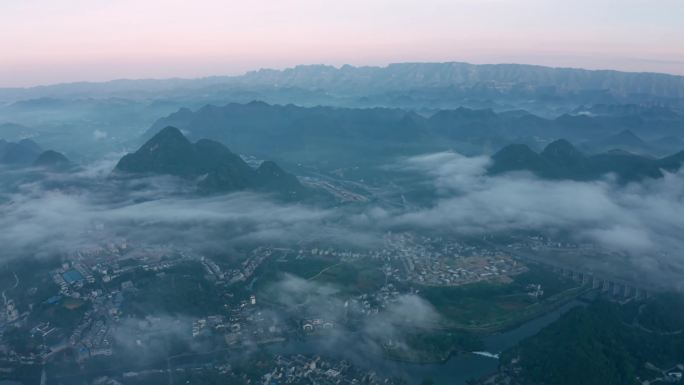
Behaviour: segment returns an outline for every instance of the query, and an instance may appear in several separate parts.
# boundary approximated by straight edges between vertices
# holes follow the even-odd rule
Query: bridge
[[[589,286],[594,290],[598,290],[617,299],[645,299],[650,297],[655,293],[667,291],[667,287],[657,285],[646,281],[640,282],[618,278],[610,275],[607,273],[574,267],[570,267],[550,258],[546,258],[522,253],[519,251],[506,248],[497,247],[492,244],[497,249],[525,263],[532,263],[548,267],[557,273],[572,279],[584,286]]]
[[[629,299],[637,299],[637,300],[649,298],[655,292],[660,291],[658,288],[651,285],[642,284],[638,284],[624,280],[595,273],[591,271],[584,271],[555,265],[551,267],[555,272],[576,282],[582,285],[612,296],[616,298]]]

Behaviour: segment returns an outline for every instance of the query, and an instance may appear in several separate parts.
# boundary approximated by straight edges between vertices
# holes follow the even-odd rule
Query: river
[[[361,367],[371,368],[383,376],[399,377],[408,380],[410,385],[419,384],[424,379],[431,378],[436,385],[465,385],[467,380],[482,377],[495,371],[498,366],[498,359],[474,354],[464,354],[452,356],[446,363],[430,364],[416,364],[393,361],[382,358],[384,356],[372,344],[368,344],[357,335],[353,334],[344,338],[337,338],[334,342],[318,340],[292,341],[269,347],[270,351],[277,354],[318,354],[347,360]],[[578,301],[572,301],[540,317],[527,322],[511,330],[487,336],[483,340],[486,350],[492,353],[498,353],[513,346],[523,339],[533,335],[543,328],[556,320],[564,313],[572,308],[583,304]]]

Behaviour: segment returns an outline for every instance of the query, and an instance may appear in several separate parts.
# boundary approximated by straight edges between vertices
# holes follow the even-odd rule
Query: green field
[[[370,261],[341,262],[337,259],[321,257],[315,258],[310,257],[305,259],[289,259],[285,261],[278,261],[269,263],[262,267],[260,278],[255,287],[260,292],[267,298],[273,297],[270,292],[274,285],[283,280],[289,274],[316,284],[334,287],[340,295],[346,296],[374,292],[385,284],[385,276],[379,265]]]
[[[326,284],[331,284],[340,288],[342,293],[351,295],[355,295],[377,291],[385,284],[385,275],[375,263],[364,261],[359,261],[354,264],[343,262],[333,265],[321,271],[310,279],[315,282]]]
[[[421,287],[421,296],[428,300],[448,321],[448,327],[452,328],[486,332],[496,331],[508,328],[526,320],[542,314],[555,306],[572,298],[582,290],[572,281],[565,279],[545,268],[537,266],[531,266],[529,271],[514,277],[514,281],[508,284],[483,282],[456,287]],[[538,301],[527,294],[526,288],[527,284],[541,284],[545,292]]]

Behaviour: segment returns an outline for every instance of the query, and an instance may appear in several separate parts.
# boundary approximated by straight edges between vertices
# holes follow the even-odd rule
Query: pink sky
[[[465,61],[477,63],[515,62],[560,66],[665,72],[684,74],[684,0],[353,0],[259,0],[245,1],[221,0],[0,0],[0,86],[22,86],[86,80],[95,81],[123,78],[191,77],[234,74],[257,68],[281,68],[299,64],[325,63],[330,64],[378,65],[404,61]]]

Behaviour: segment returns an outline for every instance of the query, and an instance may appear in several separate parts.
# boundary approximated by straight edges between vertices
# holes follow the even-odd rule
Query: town
[[[239,258],[226,259],[205,255],[187,247],[143,245],[117,238],[66,254],[56,265],[42,273],[46,281],[43,287],[29,287],[24,298],[17,298],[17,290],[4,290],[0,307],[0,378],[18,373],[22,367],[45,367],[47,363],[70,361],[86,366],[112,356],[121,357],[128,355],[131,347],[143,352],[162,336],[196,348],[199,355],[212,351],[242,351],[292,341],[320,338],[377,321],[405,295],[418,295],[427,288],[446,289],[481,283],[506,285],[529,270],[527,262],[515,256],[524,246],[512,248],[516,254],[506,254],[506,248],[492,247],[481,241],[450,240],[411,233],[387,233],[380,248],[341,248],[328,245],[260,246],[238,250]],[[314,282],[331,278],[335,267],[341,264],[368,264],[377,274],[370,286],[334,294],[323,308],[285,306],[264,292],[269,286],[273,267],[305,266],[322,263],[320,272],[310,272],[308,280]],[[293,384],[309,381],[324,384],[391,383],[342,363],[328,363],[324,358],[279,357],[260,381]],[[521,287],[523,294],[536,303],[545,297],[545,287],[535,281]],[[200,292],[204,297],[178,298],[173,292],[182,288]],[[163,301],[154,293],[169,284],[168,302]],[[132,373],[163,370],[159,368],[131,368],[126,375],[136,377]],[[26,330],[28,338],[19,342],[11,336]],[[168,305],[155,311],[145,300],[152,294],[155,306]],[[377,344],[393,348],[392,336]],[[173,329],[172,335],[164,336],[164,329]],[[17,275],[14,288],[21,286]]]

